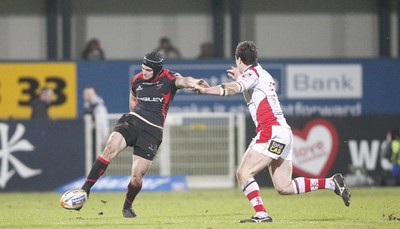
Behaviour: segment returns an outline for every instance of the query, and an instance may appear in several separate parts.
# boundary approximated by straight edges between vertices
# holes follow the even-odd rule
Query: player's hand
[[[204,88],[209,88],[210,86],[205,80],[201,79],[197,82],[197,86],[198,85]]]
[[[204,93],[205,87],[202,86],[198,84],[188,83],[186,83],[186,88],[196,93]]]
[[[230,77],[235,81],[237,80],[240,75],[240,73],[238,69],[238,68],[232,66],[230,67],[232,68],[227,70],[228,73],[227,73],[229,77]]]

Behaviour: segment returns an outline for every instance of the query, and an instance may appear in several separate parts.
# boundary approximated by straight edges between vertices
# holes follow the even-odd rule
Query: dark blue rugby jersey
[[[134,95],[137,99],[136,103],[133,108],[132,111],[144,118],[148,121],[156,125],[163,127],[166,118],[170,103],[173,99],[175,95],[178,88],[175,86],[176,74],[179,74],[168,70],[164,69],[159,76],[147,82],[143,77],[143,73],[141,72],[134,77],[131,82],[131,89]]]

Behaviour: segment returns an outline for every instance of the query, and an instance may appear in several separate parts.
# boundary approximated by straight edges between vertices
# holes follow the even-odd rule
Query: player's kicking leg
[[[106,146],[102,154],[97,158],[92,167],[87,177],[86,178],[85,182],[81,188],[86,191],[88,198],[92,187],[105,172],[107,168],[110,163],[122,150],[126,148],[126,144],[123,136],[119,133],[114,131],[111,134],[106,144]],[[79,211],[83,206],[75,210]]]

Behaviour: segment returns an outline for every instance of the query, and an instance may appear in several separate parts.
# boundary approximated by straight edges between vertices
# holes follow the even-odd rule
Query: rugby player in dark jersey
[[[164,124],[167,114],[170,102],[172,101],[177,90],[194,84],[203,87],[209,87],[208,83],[201,79],[197,79],[192,77],[184,77],[177,73],[163,68],[163,59],[160,53],[156,52],[152,52],[145,55],[142,65],[142,71],[135,76],[131,82],[130,98],[129,104],[130,112],[121,117],[109,137],[103,152],[95,161],[88,175],[82,188],[89,195],[91,188],[104,173],[112,160],[123,150],[129,146],[133,147],[133,160],[131,176],[122,210],[123,217],[132,218],[136,217],[135,213],[132,209],[132,204],[135,198],[142,188],[143,177],[149,169],[160,145],[162,141]]]

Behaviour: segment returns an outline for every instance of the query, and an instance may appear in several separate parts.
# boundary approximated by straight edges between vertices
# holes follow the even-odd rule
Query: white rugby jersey
[[[256,127],[256,131],[258,132],[274,125],[278,125],[290,128],[286,121],[282,111],[278,97],[276,93],[276,84],[273,79],[271,75],[259,65],[247,69],[236,81],[237,82],[244,86],[243,94],[251,115]]]

